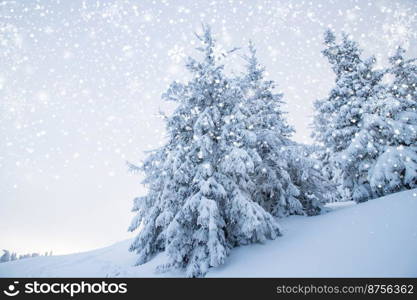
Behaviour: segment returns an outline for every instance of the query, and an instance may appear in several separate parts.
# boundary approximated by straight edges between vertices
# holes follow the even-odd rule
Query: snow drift
[[[209,270],[208,277],[387,277],[417,277],[417,189],[387,196],[356,205],[344,203],[329,206],[330,212],[323,215],[312,217],[293,216],[280,221],[285,235],[267,243],[246,246],[233,249],[225,264],[218,268]],[[134,267],[136,255],[127,251],[131,241],[127,240],[108,247],[87,252],[68,255],[32,258],[0,264],[0,277],[134,277],[185,276],[181,273],[155,273],[156,266],[164,262],[166,257],[161,253],[142,266]]]

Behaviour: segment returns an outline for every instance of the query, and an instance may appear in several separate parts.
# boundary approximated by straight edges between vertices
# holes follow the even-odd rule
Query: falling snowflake
[[[114,3],[114,4],[106,6],[103,10],[101,14],[102,17],[110,22],[114,23],[115,22],[119,22],[122,20],[123,16],[123,11],[124,11],[122,7],[116,3]]]
[[[384,7],[379,8],[384,15],[385,19],[382,25],[382,35],[379,28],[374,28],[374,30],[369,33],[370,37],[387,45],[390,50],[394,49],[399,45],[407,49],[410,45],[410,41],[417,37],[417,32],[415,29],[417,25],[417,16],[415,12],[410,9],[406,9],[401,7],[393,10],[383,6]]]
[[[275,7],[272,14],[272,18],[276,21],[278,25],[282,25],[286,24],[288,18],[291,11],[289,7],[285,5],[281,5]]]
[[[142,85],[140,80],[136,77],[129,80],[128,81],[127,87],[130,92],[134,94],[139,92],[141,89]]]
[[[416,24],[416,15],[408,10],[401,9],[394,11],[389,22],[383,25],[384,38],[391,47],[398,45],[402,45],[408,49],[410,40],[417,37],[417,33],[414,28]]]
[[[175,45],[173,48],[168,51],[168,55],[173,62],[178,63],[182,61],[185,56],[184,49],[183,47],[179,47],[178,45]]]

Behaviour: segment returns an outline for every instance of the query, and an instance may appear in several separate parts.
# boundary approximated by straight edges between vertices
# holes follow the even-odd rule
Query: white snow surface
[[[280,220],[285,235],[272,241],[233,249],[225,264],[210,271],[206,277],[389,277],[417,277],[417,189],[394,194],[360,204],[346,203],[342,205],[329,205],[329,213],[313,217],[294,216]],[[164,254],[157,255],[149,262],[140,266],[134,266],[136,255],[128,251],[131,240],[126,240],[108,247],[87,252],[67,255],[31,258],[0,264],[0,277],[180,277],[185,275],[181,272],[159,273],[155,272],[156,266],[164,262],[166,258]]]

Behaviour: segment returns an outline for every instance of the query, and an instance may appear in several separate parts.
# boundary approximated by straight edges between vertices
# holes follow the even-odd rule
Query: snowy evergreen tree
[[[186,66],[193,75],[192,80],[185,84],[174,82],[164,96],[165,99],[177,102],[178,106],[174,113],[167,119],[168,143],[150,155],[141,168],[146,174],[145,182],[150,190],[146,196],[135,199],[133,210],[138,212],[129,229],[132,231],[140,228],[140,232],[129,250],[139,253],[138,264],[144,263],[159,251],[166,251],[169,261],[160,269],[185,268],[188,276],[197,277],[202,276],[210,269],[223,263],[230,249],[235,246],[272,239],[281,233],[275,219],[251,198],[257,186],[252,179],[255,170],[255,162],[261,159],[256,151],[255,138],[251,130],[246,127],[247,108],[239,105],[241,93],[224,74],[223,67],[214,56],[215,42],[211,35],[209,28],[204,28],[204,33],[199,37],[203,46],[197,49],[202,52],[204,57],[201,61],[190,59]]]
[[[17,253],[15,252],[14,251],[11,255],[10,260],[13,261],[17,260]]]
[[[394,79],[387,92],[379,97],[374,97],[369,103],[365,122],[363,128],[345,152],[347,156],[362,157],[360,168],[364,170],[373,193],[374,197],[381,196],[398,191],[417,187],[417,101],[415,89],[417,74],[417,68],[413,60],[406,61],[403,56],[404,52],[403,48],[398,48],[396,54],[389,59],[392,65],[388,72],[393,75]]]
[[[249,108],[248,116],[246,120],[246,128],[250,129],[253,136],[252,140],[256,142],[256,150],[260,157],[255,166],[255,182],[257,186],[254,199],[269,212],[275,216],[283,216],[291,214],[305,214],[312,215],[320,213],[321,204],[324,200],[321,188],[325,183],[318,170],[314,168],[314,163],[300,152],[300,147],[289,139],[294,131],[292,127],[288,125],[281,107],[283,103],[283,94],[274,92],[275,86],[274,82],[264,79],[264,67],[259,64],[254,46],[250,42],[249,49],[250,55],[245,57],[247,64],[246,74],[242,79],[238,79],[238,84],[243,91],[245,103],[240,106]]]
[[[326,99],[318,100],[315,104],[316,114],[313,126],[315,140],[323,146],[322,158],[324,159],[323,165],[327,170],[330,178],[335,182],[341,185],[343,192],[349,191],[349,198],[359,202],[366,200],[373,196],[367,176],[367,171],[358,165],[366,165],[361,156],[353,156],[353,152],[344,151],[351,145],[352,141],[359,133],[364,124],[364,115],[366,114],[367,104],[373,98],[378,98],[384,89],[380,81],[385,72],[374,70],[375,58],[364,60],[360,59],[361,51],[356,43],[348,35],[344,34],[341,42],[337,43],[334,33],[329,30],[325,34],[325,43],[326,47],[323,54],[329,61],[336,76],[335,85]]]
[[[337,192],[337,185],[329,181],[324,175],[320,168],[320,163],[310,151],[308,146],[306,145],[294,143],[292,146],[287,147],[286,151],[288,154],[289,173],[294,185],[299,189],[300,193],[297,198],[301,203],[303,207],[303,211],[308,215],[317,215],[322,211],[324,203],[336,201],[334,199]]]
[[[374,127],[379,128],[377,138],[374,143],[379,145],[381,155],[377,159],[375,164],[370,171],[369,179],[372,187],[376,194],[380,196],[405,189],[409,189],[417,187],[417,68],[416,59],[407,59],[404,57],[405,51],[402,47],[398,47],[396,52],[389,60],[392,65],[388,73],[393,75],[394,79],[392,83],[389,87],[389,92],[386,98],[374,104],[378,116],[373,118],[376,120]]]
[[[386,72],[373,70],[374,62],[372,58],[366,61],[361,61],[357,47],[341,47],[349,50],[355,55],[346,55],[340,49],[341,45],[350,44],[344,41],[339,45],[335,43],[335,37],[331,32],[327,32],[325,38],[327,49],[323,52],[332,64],[336,75],[337,88],[332,90],[331,96],[327,99],[316,102],[316,108],[318,112],[315,119],[315,138],[324,145],[326,150],[322,156],[333,174],[333,180],[340,174],[341,187],[349,189],[354,200],[362,201],[404,189],[416,187],[417,170],[416,139],[417,124],[416,107],[416,84],[417,80],[415,60],[405,60],[404,55],[404,50],[400,47],[390,59],[392,66],[387,72],[394,78],[390,86],[386,87],[381,84],[381,78]],[[350,88],[351,97],[346,97],[346,94],[340,93],[346,87]],[[352,119],[352,107],[357,115]],[[348,124],[349,118],[355,124]],[[347,102],[343,103],[343,95]],[[360,81],[355,82],[358,77]]]
[[[10,251],[9,251],[5,249],[3,249],[3,253],[4,252],[2,256],[0,258],[0,263],[2,263],[10,261],[11,258]]]
[[[416,59],[409,59],[407,60],[404,56],[406,51],[402,47],[398,47],[394,55],[389,58],[389,62],[391,63],[391,67],[388,72],[393,75],[394,78],[390,88],[390,91],[393,96],[398,99],[401,99],[402,104],[406,106],[406,110],[415,110],[416,105],[417,101],[417,68]]]

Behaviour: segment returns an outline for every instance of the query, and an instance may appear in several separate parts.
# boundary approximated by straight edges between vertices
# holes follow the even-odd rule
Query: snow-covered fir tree
[[[320,212],[324,194],[322,188],[326,182],[316,167],[318,165],[304,155],[300,147],[289,139],[294,131],[287,121],[281,107],[283,103],[283,95],[274,91],[275,83],[264,78],[264,67],[259,64],[254,46],[250,42],[249,47],[249,55],[245,57],[247,64],[245,77],[237,79],[239,85],[243,92],[243,101],[242,106],[249,109],[248,116],[246,120],[246,128],[250,129],[256,143],[256,150],[260,158],[255,166],[255,182],[257,186],[254,199],[268,211],[275,216],[283,216],[291,214],[303,214],[314,215]]]
[[[10,261],[11,258],[10,251],[9,251],[5,249],[3,249],[3,254],[0,258],[0,263],[2,263]]]
[[[347,193],[348,197],[358,202],[364,201],[373,196],[367,176],[367,170],[359,166],[366,166],[361,155],[354,156],[353,153],[344,151],[349,147],[364,125],[364,115],[371,99],[379,96],[384,90],[381,79],[385,72],[374,70],[375,59],[372,57],[366,60],[361,60],[361,50],[358,46],[347,34],[343,34],[341,42],[337,44],[335,34],[329,30],[325,32],[325,48],[322,53],[329,61],[336,76],[335,85],[327,98],[315,102],[316,113],[313,125],[313,138],[322,145],[323,149],[321,156],[323,160],[323,165],[332,180],[340,185],[343,193]]]
[[[17,253],[15,252],[14,251],[11,255],[10,260],[13,261],[17,260],[18,258],[17,257]]]
[[[388,92],[374,98],[369,102],[364,124],[362,129],[352,143],[345,151],[344,155],[354,157],[361,156],[362,162],[358,165],[363,169],[371,188],[373,197],[381,196],[398,191],[417,187],[417,101],[415,88],[417,75],[415,60],[405,60],[403,48],[398,48],[397,52],[390,59],[392,66],[388,71],[393,76],[393,80],[388,88]],[[358,164],[349,163],[353,166]]]
[[[379,135],[375,142],[379,142],[382,151],[370,173],[369,179],[375,194],[379,196],[398,191],[417,187],[417,66],[416,59],[405,59],[405,51],[402,47],[398,47],[394,55],[390,57],[391,68],[387,71],[394,77],[393,81],[389,86],[389,91],[386,98],[380,101],[375,104],[379,119]],[[383,126],[382,120],[386,123]]]
[[[310,148],[309,145],[295,143],[287,148],[286,149],[289,167],[289,173],[294,185],[299,189],[300,193],[297,198],[301,203],[303,207],[303,211],[308,215],[317,215],[322,211],[324,203],[335,201],[335,196],[337,193],[337,185],[331,182],[323,173],[320,167],[320,162]]]
[[[142,168],[146,176],[144,183],[148,185],[149,190],[146,196],[135,199],[133,210],[138,212],[130,227],[131,231],[140,228],[140,232],[129,250],[139,253],[138,264],[144,263],[159,251],[166,251],[169,261],[160,269],[185,268],[188,276],[196,277],[204,275],[210,267],[215,267],[223,263],[230,249],[235,246],[272,239],[280,234],[280,229],[272,215],[263,209],[252,197],[255,192],[256,184],[253,180],[256,164],[261,158],[256,151],[256,135],[245,125],[248,109],[241,105],[241,91],[224,75],[223,66],[214,56],[215,42],[208,28],[204,28],[204,33],[199,37],[203,46],[197,49],[203,53],[203,60],[190,59],[187,65],[188,70],[193,74],[193,78],[186,84],[174,82],[164,96],[165,99],[177,102],[178,107],[167,120],[168,144],[152,153],[144,163]]]
[[[400,99],[404,106],[405,104],[407,110],[415,110],[416,105],[417,101],[417,66],[416,59],[406,59],[404,56],[406,51],[403,47],[398,47],[394,55],[389,58],[389,62],[391,63],[391,67],[389,69],[389,73],[392,74],[393,78],[392,84],[390,86],[390,91],[393,96],[398,99]]]

